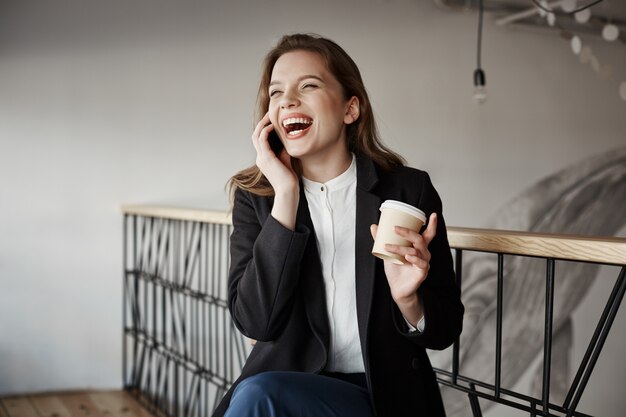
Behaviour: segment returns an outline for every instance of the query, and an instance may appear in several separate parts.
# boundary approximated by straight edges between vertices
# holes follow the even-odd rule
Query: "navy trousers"
[[[373,417],[368,391],[365,387],[365,379],[363,374],[331,374],[321,375],[299,372],[273,372],[261,373],[243,380],[234,390],[229,407],[223,417]]]

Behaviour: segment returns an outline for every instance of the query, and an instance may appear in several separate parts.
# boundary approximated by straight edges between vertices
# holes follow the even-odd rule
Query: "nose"
[[[295,107],[299,104],[299,100],[296,93],[291,89],[287,89],[289,90],[285,91],[281,98],[280,103],[281,108],[286,109]]]

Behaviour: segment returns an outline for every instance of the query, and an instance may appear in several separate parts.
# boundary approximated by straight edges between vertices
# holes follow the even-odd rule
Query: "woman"
[[[453,270],[440,199],[425,172],[403,166],[403,159],[380,144],[370,103],[357,66],[341,47],[330,40],[312,35],[297,34],[283,37],[267,55],[259,91],[260,119],[251,137],[257,154],[256,165],[238,173],[230,180],[234,191],[233,226],[229,280],[229,304],[234,323],[243,334],[257,341],[238,379],[217,408],[213,416],[359,416],[445,416],[438,386],[425,349],[443,349],[451,345],[461,332],[463,309]],[[430,216],[423,234],[400,228],[395,231],[413,244],[410,248],[387,246],[389,251],[403,256],[407,263],[400,266],[371,256],[380,204],[387,199],[399,200],[418,207]],[[271,144],[273,134],[280,142]]]

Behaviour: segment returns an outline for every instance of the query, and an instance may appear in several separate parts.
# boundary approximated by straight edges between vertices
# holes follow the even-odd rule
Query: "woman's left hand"
[[[415,324],[423,315],[422,306],[417,294],[418,289],[427,276],[430,266],[431,254],[428,247],[436,234],[437,224],[437,214],[432,212],[426,229],[422,234],[409,229],[397,226],[395,228],[396,233],[411,243],[411,246],[406,247],[388,244],[384,246],[386,251],[400,255],[404,258],[405,263],[400,265],[384,260],[384,267],[393,299],[399,307],[406,319]],[[371,234],[375,239],[378,225],[371,225]]]

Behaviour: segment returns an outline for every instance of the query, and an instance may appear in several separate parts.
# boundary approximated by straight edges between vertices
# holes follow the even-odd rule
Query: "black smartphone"
[[[268,140],[270,147],[274,153],[278,156],[280,155],[284,146],[277,134],[273,129],[268,135]]]

